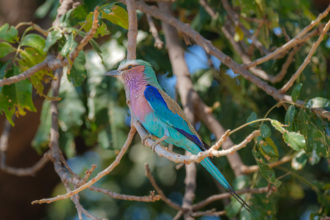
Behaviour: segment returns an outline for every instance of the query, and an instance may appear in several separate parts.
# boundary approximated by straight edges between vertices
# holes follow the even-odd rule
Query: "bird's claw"
[[[151,146],[152,151],[155,152],[155,147],[162,142],[168,138],[169,137],[165,135],[161,138],[156,140]]]
[[[142,143],[143,145],[147,145],[147,139],[151,138],[150,139],[153,137],[151,134],[149,134],[147,135],[143,138],[142,139]]]

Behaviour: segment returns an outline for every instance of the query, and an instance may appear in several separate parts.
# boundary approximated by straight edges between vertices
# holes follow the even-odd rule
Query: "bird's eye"
[[[130,65],[126,68],[129,69],[130,69],[134,66]]]

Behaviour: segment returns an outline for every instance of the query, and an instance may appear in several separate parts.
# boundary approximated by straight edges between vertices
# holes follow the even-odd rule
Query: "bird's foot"
[[[144,138],[143,137],[141,141],[143,145],[147,145],[147,141],[146,143],[147,139],[151,138],[149,139],[152,139],[154,136],[150,134],[146,135]]]
[[[152,151],[155,152],[155,147],[162,142],[168,138],[169,137],[165,135],[161,138],[156,140],[151,146]]]

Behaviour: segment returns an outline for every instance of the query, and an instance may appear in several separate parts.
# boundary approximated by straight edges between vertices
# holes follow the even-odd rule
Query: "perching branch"
[[[253,132],[244,139],[240,144],[232,146],[231,148],[223,150],[214,150],[218,147],[218,144],[213,145],[211,148],[196,155],[183,155],[172,152],[171,152],[163,147],[159,144],[158,143],[155,147],[154,145],[155,141],[150,138],[149,139],[148,133],[147,133],[139,122],[135,122],[134,126],[135,126],[142,140],[144,140],[144,144],[148,147],[154,147],[155,152],[159,155],[159,156],[167,158],[167,159],[176,163],[185,163],[185,164],[193,162],[199,162],[206,158],[207,157],[217,157],[226,156],[235,152],[243,148],[256,137],[260,135],[260,131],[258,130],[253,131]]]

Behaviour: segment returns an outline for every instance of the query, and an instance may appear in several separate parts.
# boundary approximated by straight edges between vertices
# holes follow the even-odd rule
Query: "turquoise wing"
[[[144,95],[146,99],[158,118],[164,122],[168,125],[172,127],[182,134],[187,138],[201,148],[200,149],[200,150],[204,150],[205,149],[204,145],[201,141],[193,132],[189,127],[188,123],[178,114],[172,111],[171,111],[166,102],[157,88],[150,85],[148,85],[144,91]]]

